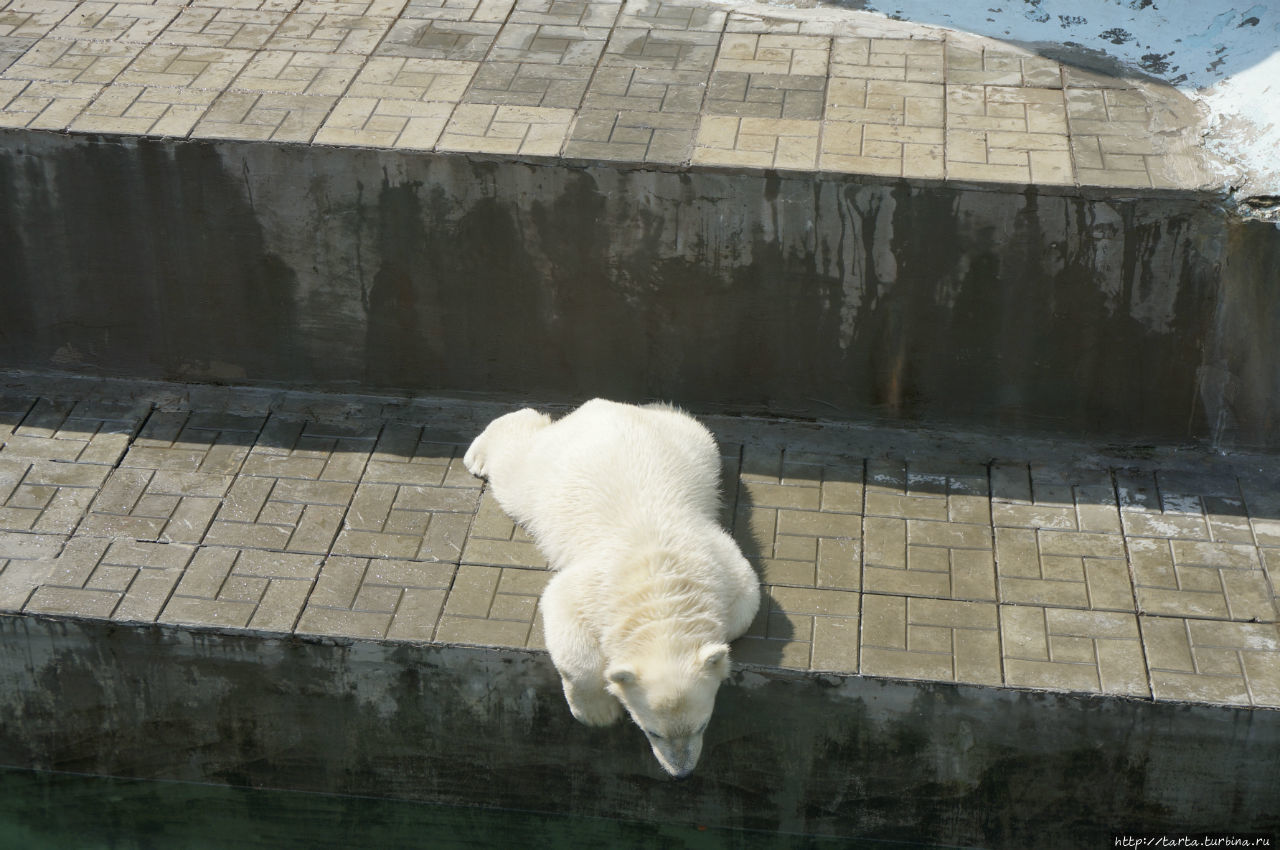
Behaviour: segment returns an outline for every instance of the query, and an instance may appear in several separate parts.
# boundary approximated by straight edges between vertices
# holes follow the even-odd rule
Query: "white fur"
[[[729,671],[728,642],[746,632],[759,606],[759,581],[735,543],[718,523],[720,459],[713,436],[693,418],[667,405],[635,406],[594,399],[558,421],[529,408],[495,419],[470,446],[464,461],[471,473],[486,477],[499,504],[529,531],[556,571],[540,600],[546,641],[573,715],[587,725],[606,725],[618,719],[624,707],[645,733],[659,762],[671,775],[686,776],[696,764],[718,687]]]

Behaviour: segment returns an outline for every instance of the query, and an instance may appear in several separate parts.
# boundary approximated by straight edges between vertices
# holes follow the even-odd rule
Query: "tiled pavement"
[[[1117,695],[1133,698],[1280,707],[1280,458],[1181,451],[1109,455],[1089,447],[861,428],[709,419],[721,437],[726,477],[725,520],[763,579],[766,600],[750,633],[734,646],[737,662],[811,670]],[[358,638],[539,648],[538,597],[549,574],[542,555],[459,462],[466,443],[500,407],[109,382],[8,378],[0,382],[0,610],[38,615]]]
[[[1188,100],[1170,87],[1089,73],[1000,42],[837,7],[798,9],[697,0],[0,0],[0,127],[202,139],[239,139],[681,166],[794,169],[950,180],[1097,186],[1194,188],[1212,183],[1196,130],[1201,118]]]

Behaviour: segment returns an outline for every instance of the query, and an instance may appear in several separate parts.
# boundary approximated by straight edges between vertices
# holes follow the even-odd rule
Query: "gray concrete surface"
[[[10,273],[0,303],[8,318],[0,358],[10,368],[55,369],[152,378],[573,399],[602,395],[623,399],[666,398],[704,409],[1102,435],[1133,441],[1194,440],[1221,445],[1280,446],[1280,362],[1273,355],[1280,300],[1270,283],[1279,233],[1267,224],[1236,222],[1197,193],[955,185],[868,177],[536,164],[379,150],[21,133],[5,134],[0,145],[0,262]]]
[[[1275,830],[1280,726],[1280,612],[1275,591],[1280,558],[1280,463],[1274,455],[1096,445],[970,433],[710,416],[724,459],[726,525],[762,577],[764,604],[749,632],[734,644],[735,676],[723,691],[699,769],[686,784],[669,783],[632,724],[597,732],[573,722],[543,647],[538,596],[549,574],[545,559],[459,460],[472,434],[510,405],[0,374],[0,766],[295,789],[754,829],[1010,847],[1095,846],[1114,830]]]
[[[714,826],[998,847],[1105,847],[1114,831],[1276,831],[1280,713],[820,674],[739,667],[721,692],[699,769],[685,782],[664,777],[633,726],[588,731],[564,712],[554,671],[544,655],[523,651],[279,637],[0,615],[0,730],[0,763],[109,775],[223,782],[254,787],[292,788]]]

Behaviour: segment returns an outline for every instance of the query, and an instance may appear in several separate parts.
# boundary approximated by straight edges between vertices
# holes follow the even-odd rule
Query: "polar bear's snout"
[[[656,739],[652,736],[648,736],[654,754],[664,770],[676,779],[683,779],[690,775],[697,763],[702,747],[702,734],[694,736],[679,737],[674,739]]]

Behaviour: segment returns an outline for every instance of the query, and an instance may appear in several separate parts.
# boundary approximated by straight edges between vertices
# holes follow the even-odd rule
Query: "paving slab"
[[[709,0],[590,0],[464,0],[460,2],[295,0],[236,3],[110,3],[62,0],[5,0],[0,5],[0,126],[46,131],[191,139],[248,140],[660,166],[785,170],[1017,185],[1200,189],[1216,186],[1216,166],[1201,144],[1202,111],[1175,87],[1142,77],[1093,73],[1003,41],[839,7],[800,9]]]
[[[765,595],[757,620],[733,648],[739,665],[1112,696],[1127,699],[1280,708],[1280,623],[1276,579],[1280,461],[1275,456],[1149,448],[1137,453],[1058,441],[711,416],[724,454],[725,523],[761,577]],[[293,392],[7,375],[3,382],[5,432],[0,437],[0,611],[33,616],[176,625],[236,632],[533,649],[543,648],[537,600],[550,574],[545,557],[459,461],[471,437],[511,404],[315,395]]]

